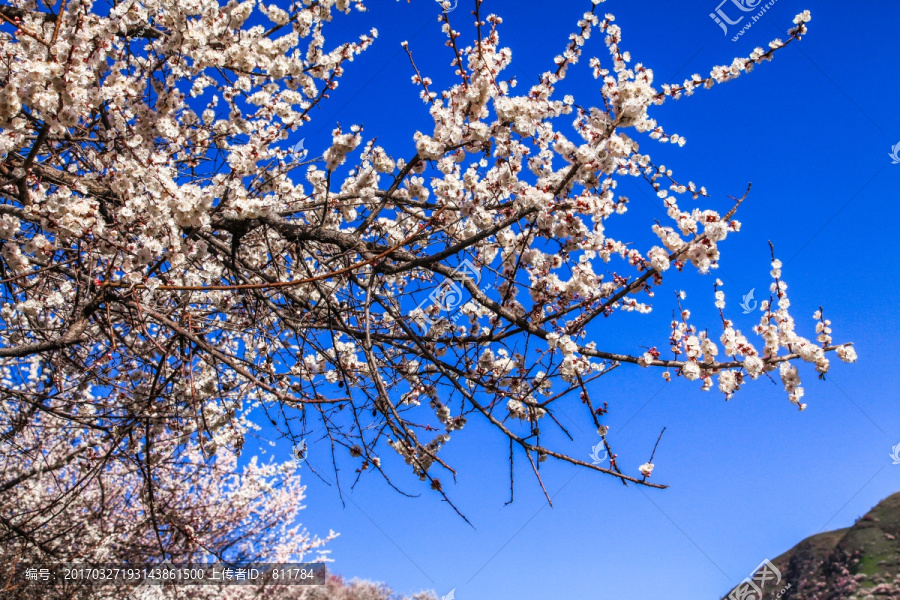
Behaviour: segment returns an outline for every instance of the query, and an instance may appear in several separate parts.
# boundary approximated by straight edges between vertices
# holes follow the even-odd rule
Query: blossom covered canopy
[[[463,47],[445,6],[441,21],[457,83],[438,92],[409,55],[414,82],[434,124],[403,148],[383,148],[358,125],[334,128],[330,148],[310,161],[285,149],[287,137],[308,122],[355,57],[376,41],[377,31],[331,46],[323,36],[338,13],[365,9],[359,0],[306,0],[285,8],[256,2],[126,0],[106,10],[85,0],[68,0],[54,13],[18,0],[0,9],[4,23],[0,69],[0,262],[3,284],[0,311],[0,444],[4,477],[0,485],[0,538],[40,552],[63,551],[68,529],[114,479],[130,498],[121,505],[144,552],[189,555],[233,546],[235,539],[211,533],[223,515],[209,508],[218,502],[253,515],[268,497],[285,521],[299,509],[278,465],[251,465],[236,484],[200,488],[183,465],[235,472],[245,436],[264,418],[293,440],[315,431],[333,450],[388,478],[388,446],[446,499],[438,471],[456,472],[438,453],[473,418],[484,419],[534,464],[550,456],[641,485],[665,487],[649,480],[652,463],[594,465],[549,448],[540,429],[555,426],[554,408],[576,392],[606,445],[605,406],[592,401],[587,384],[620,365],[659,369],[731,396],[749,379],[778,371],[791,402],[804,409],[797,360],[827,373],[832,349],[846,362],[856,360],[851,346],[832,344],[830,322],[817,310],[815,341],[797,333],[779,263],[773,252],[771,298],[762,302],[756,345],[727,318],[721,281],[713,287],[722,322],[699,327],[680,306],[663,351],[650,340],[633,340],[634,353],[611,352],[590,339],[590,331],[622,312],[649,313],[655,287],[689,267],[705,274],[717,267],[721,242],[741,228],[734,216],[746,193],[726,214],[692,205],[709,197],[705,187],[681,179],[640,151],[639,143],[686,143],[651,118],[652,107],[738,77],[805,34],[809,13],[798,15],[787,39],[677,84],[656,84],[653,71],[621,50],[622,30],[593,3],[539,83],[523,91],[503,75],[513,51],[500,45],[500,16],[482,14],[482,1],[474,1],[475,42]],[[663,200],[669,221],[648,225],[660,242],[646,249],[614,237],[618,219],[630,206],[615,189],[626,176],[640,178]],[[577,66],[592,34],[603,36],[608,56],[586,61],[600,91],[597,98],[559,97],[556,88]],[[292,545],[261,534],[246,550],[273,548],[281,556],[309,552],[323,541],[305,536]],[[102,517],[92,547],[96,552],[121,553],[120,543],[102,535]],[[160,509],[176,502],[197,503],[193,512]],[[76,491],[88,501],[64,503]]]

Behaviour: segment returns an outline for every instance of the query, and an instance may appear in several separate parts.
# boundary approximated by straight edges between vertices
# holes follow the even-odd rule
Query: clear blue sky
[[[722,209],[752,181],[754,190],[739,215],[744,229],[724,243],[720,270],[713,276],[686,275],[668,279],[650,316],[620,315],[591,332],[600,347],[634,351],[638,345],[664,345],[674,289],[688,290],[687,306],[713,324],[711,279],[721,277],[738,327],[748,331],[759,315],[742,315],[736,298],[755,287],[758,299],[769,284],[768,239],[776,245],[802,335],[813,336],[812,312],[821,304],[833,323],[835,342],[854,341],[861,360],[853,366],[834,361],[826,381],[817,381],[811,368],[802,369],[808,409],[801,415],[788,401],[782,388],[762,379],[745,386],[730,403],[679,378],[666,385],[657,372],[625,367],[597,381],[591,394],[609,401],[610,441],[633,473],[646,458],[662,427],[668,427],[656,456],[653,480],[672,486],[665,491],[628,486],[588,470],[547,462],[542,474],[555,506],[549,508],[523,460],[517,461],[515,502],[509,506],[507,443],[474,419],[442,451],[442,457],[459,468],[458,482],[444,486],[475,526],[475,530],[405,471],[396,481],[420,498],[405,498],[392,491],[377,475],[364,477],[351,493],[352,467],[344,464],[346,507],[332,488],[302,469],[309,490],[302,523],[314,533],[342,532],[331,546],[336,572],[385,582],[402,594],[429,588],[442,595],[455,588],[458,600],[575,598],[636,600],[718,598],[761,563],[818,531],[846,527],[884,497],[900,489],[900,465],[892,465],[889,453],[900,437],[895,355],[900,330],[897,244],[899,164],[892,165],[888,153],[900,139],[900,71],[896,41],[900,4],[884,1],[859,3],[780,0],[735,43],[709,17],[717,0],[684,2],[606,2],[600,12],[613,12],[624,33],[623,48],[655,71],[657,82],[678,82],[784,35],[796,13],[811,9],[810,34],[740,79],[650,111],[668,131],[687,136],[685,148],[645,141],[641,148],[680,176],[706,186],[714,198],[705,204]],[[359,123],[395,156],[413,155],[412,134],[431,122],[410,81],[411,69],[399,42],[408,39],[421,70],[440,87],[453,77],[432,1],[371,0],[369,14],[337,19],[331,28],[331,41],[379,28],[376,45],[350,65],[339,89],[297,136],[314,155],[325,147],[332,126]],[[589,0],[550,2],[486,0],[482,10],[502,15],[501,42],[513,49],[513,74],[526,86],[559,54]],[[662,209],[647,187],[625,180],[619,190],[630,196],[635,239],[650,240],[649,226]],[[562,448],[586,458],[597,437],[574,402],[567,425],[576,437]],[[582,82],[573,92],[578,103],[601,102],[583,61],[570,76]],[[312,443],[308,461],[328,476],[326,449]],[[601,38],[593,36],[585,53],[609,60]],[[472,2],[462,0],[451,16],[462,29]],[[279,447],[277,457],[288,459],[288,447]]]

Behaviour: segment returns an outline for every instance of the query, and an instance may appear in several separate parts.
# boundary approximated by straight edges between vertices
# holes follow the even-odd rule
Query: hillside
[[[758,570],[754,584],[744,582],[743,592],[736,588],[726,598],[756,598],[756,596],[739,595],[758,585],[762,591],[761,600],[900,600],[900,492],[885,499],[850,527],[814,535],[805,539],[771,562],[780,573],[780,582],[772,571],[767,578]]]

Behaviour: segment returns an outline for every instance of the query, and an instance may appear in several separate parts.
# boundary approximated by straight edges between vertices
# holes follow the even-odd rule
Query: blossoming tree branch
[[[355,459],[359,472],[375,470],[395,486],[396,452],[415,474],[449,501],[443,482],[457,471],[440,456],[443,444],[465,442],[467,421],[479,418],[510,442],[510,462],[518,455],[535,470],[548,457],[598,471],[623,482],[655,487],[647,457],[614,458],[605,468],[546,445],[544,431],[559,426],[555,409],[576,396],[586,421],[606,439],[605,404],[590,395],[613,368],[631,368],[683,379],[731,397],[749,380],[777,372],[792,403],[805,408],[796,362],[806,361],[824,375],[832,351],[849,363],[856,357],[850,344],[835,344],[821,309],[809,325],[795,325],[779,261],[772,254],[771,293],[752,332],[740,333],[729,318],[721,282],[709,285],[722,319],[698,325],[685,308],[657,340],[629,339],[633,353],[614,352],[592,341],[590,333],[623,312],[649,313],[655,288],[689,268],[706,274],[717,267],[721,242],[741,228],[735,216],[746,192],[722,213],[701,206],[710,199],[706,189],[654,163],[636,142],[685,144],[652,118],[653,107],[734,79],[801,38],[810,14],[797,15],[787,37],[680,83],[655,83],[652,69],[632,61],[612,15],[600,15],[595,0],[536,84],[523,90],[504,74],[513,52],[500,44],[501,17],[485,14],[482,0],[470,1],[471,13],[437,6],[455,83],[441,91],[416,64],[416,48],[404,43],[414,86],[434,124],[402,147],[382,148],[374,131],[336,127],[322,156],[307,158],[289,150],[358,54],[377,41],[375,29],[350,41],[325,42],[339,13],[365,9],[361,0],[305,0],[284,8],[250,0],[221,5],[215,0],[127,0],[97,7],[89,0],[63,0],[53,8],[18,0],[0,7],[0,195],[0,362],[0,541],[22,555],[172,557],[270,550],[282,557],[311,552],[326,540],[282,532],[300,507],[290,465],[236,464],[246,437],[264,422],[294,442],[307,435],[328,442],[336,460]],[[616,238],[617,219],[630,207],[616,186],[630,176],[651,189],[667,207],[667,222],[647,221],[659,244],[642,248]],[[595,78],[594,94],[578,99],[557,93],[559,82],[574,73]],[[465,45],[450,19],[473,24],[474,39]],[[582,60],[588,47],[602,56]]]

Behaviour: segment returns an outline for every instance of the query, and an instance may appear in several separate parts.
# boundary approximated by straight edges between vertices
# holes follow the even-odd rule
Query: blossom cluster
[[[82,431],[87,413],[99,429],[97,456],[124,460],[143,443],[146,480],[164,461],[152,439],[183,440],[194,462],[239,454],[257,418],[290,439],[317,430],[331,447],[334,469],[344,459],[383,476],[404,463],[448,501],[437,472],[457,473],[439,454],[477,418],[507,438],[532,463],[552,457],[650,487],[651,462],[632,472],[592,465],[547,446],[544,428],[562,427],[554,412],[576,395],[598,432],[609,405],[592,400],[595,381],[623,364],[660,369],[731,397],[745,382],[778,369],[790,401],[804,409],[797,361],[809,362],[824,376],[833,350],[846,362],[857,359],[850,345],[833,343],[830,322],[817,312],[814,338],[803,337],[791,313],[780,265],[772,256],[772,301],[764,302],[755,344],[725,316],[725,291],[714,286],[723,331],[713,334],[680,305],[669,335],[670,358],[648,340],[626,340],[617,352],[602,342],[601,324],[623,312],[649,314],[658,288],[687,269],[706,275],[718,267],[725,240],[741,230],[736,203],[725,211],[693,204],[712,197],[705,187],[653,162],[640,143],[686,144],[685,136],[665,130],[651,114],[655,106],[746,73],[804,35],[809,13],[799,15],[788,37],[677,85],[657,83],[653,70],[623,50],[623,33],[612,14],[598,15],[598,1],[580,18],[562,51],[529,87],[504,76],[514,52],[500,43],[501,17],[475,12],[476,40],[464,47],[445,10],[439,18],[455,83],[441,90],[416,66],[414,46],[405,46],[429,123],[405,148],[387,149],[359,125],[333,127],[320,157],[303,161],[282,147],[338,85],[349,63],[376,41],[375,29],[330,49],[323,35],[337,13],[365,9],[361,1],[321,0],[280,7],[249,0],[221,5],[215,0],[122,2],[104,13],[88,0],[70,0],[58,16],[19,0],[1,13],[18,27],[0,41],[0,177],[0,252],[5,280],[0,301],[0,362],[7,394],[0,403],[0,446],[31,449],[23,440],[45,410]],[[636,244],[622,230],[630,199],[617,191],[627,176],[650,188],[664,208],[665,220],[647,226],[655,244]],[[599,86],[600,102],[580,101],[557,90],[565,79],[577,73],[593,38],[608,56],[587,58],[584,70]],[[0,495],[0,516],[10,520],[15,503]],[[37,505],[53,506],[56,497],[34,492]],[[139,510],[152,514],[149,482]],[[53,460],[69,456],[62,445]]]

